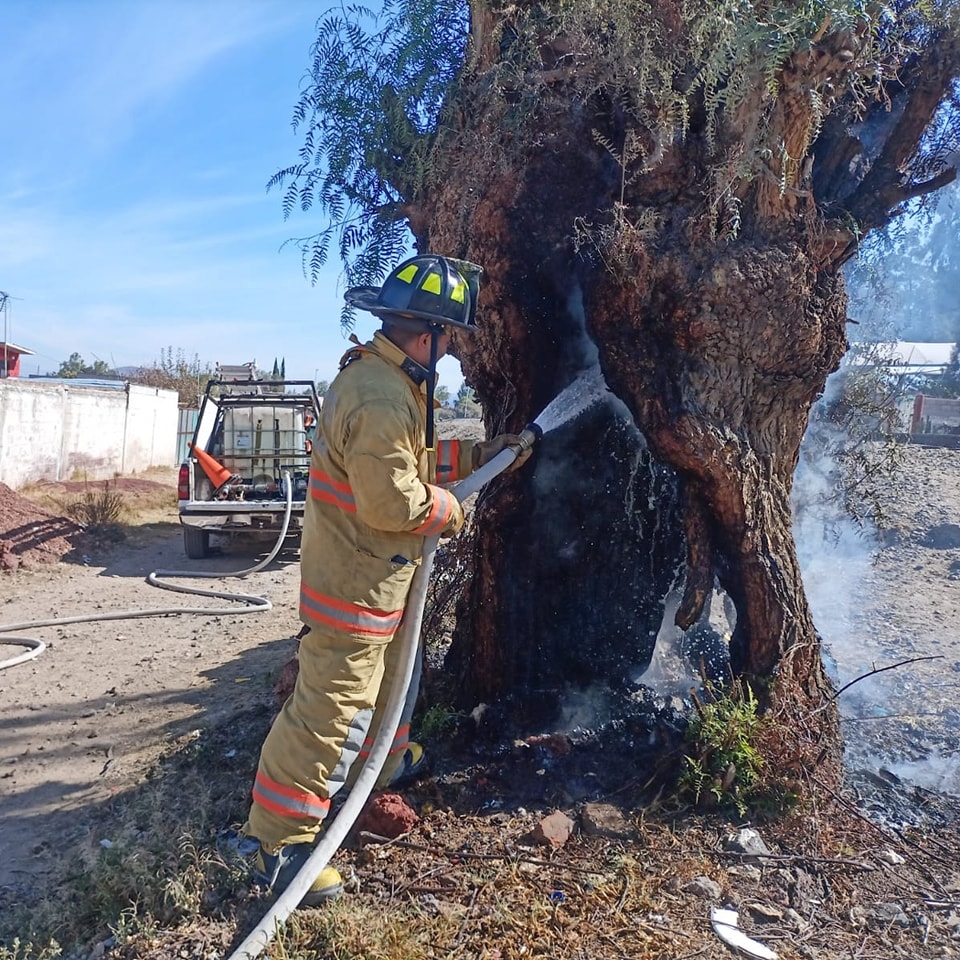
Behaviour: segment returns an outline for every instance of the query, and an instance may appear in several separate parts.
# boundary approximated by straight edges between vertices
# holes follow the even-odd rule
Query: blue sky
[[[264,190],[268,177],[295,160],[299,141],[289,122],[308,60],[314,25],[327,4],[285,0],[0,0],[0,288],[11,294],[8,339],[36,351],[37,357],[24,359],[24,374],[52,371],[73,352],[118,366],[154,363],[168,346],[208,364],[254,361],[269,369],[275,356],[285,357],[287,376],[330,380],[346,344],[338,320],[343,288],[339,261],[329,262],[316,286],[303,277],[298,250],[284,240],[317,231],[319,213],[297,214],[284,223],[279,192]],[[455,392],[463,377],[451,358],[441,363],[441,381]],[[356,332],[365,340],[375,328],[375,318],[360,314]]]

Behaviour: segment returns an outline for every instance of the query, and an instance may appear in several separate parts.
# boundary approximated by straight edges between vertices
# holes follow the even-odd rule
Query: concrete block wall
[[[158,465],[169,466],[175,462],[177,434],[177,392],[133,384],[101,385],[55,381],[0,379],[0,481],[14,488],[36,480],[105,479],[120,473],[136,472]]]

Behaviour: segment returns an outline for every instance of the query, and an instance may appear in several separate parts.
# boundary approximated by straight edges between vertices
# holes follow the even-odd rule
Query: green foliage
[[[709,799],[709,805],[735,809],[742,817],[752,805],[767,806],[774,791],[770,782],[765,780],[765,762],[757,744],[770,723],[759,714],[758,704],[750,685],[736,678],[728,688],[722,691],[712,684],[707,684],[708,701],[694,700],[696,712],[687,729],[688,752],[683,759],[683,768],[678,783],[680,794],[690,796],[695,804],[702,804]]]
[[[476,38],[486,52],[499,45],[499,56],[480,74],[472,74],[480,61],[467,59],[470,12],[464,0],[388,0],[379,11],[357,4],[334,8],[320,19],[306,83],[292,118],[302,140],[298,161],[275,173],[267,186],[282,188],[284,216],[319,207],[325,222],[320,232],[297,239],[305,273],[314,280],[336,245],[349,284],[373,284],[408,251],[408,225],[419,244],[427,239],[429,211],[424,206],[434,186],[455,181],[481,157],[480,166],[503,165],[505,177],[524,167],[524,152],[543,148],[544,105],[556,90],[560,103],[600,105],[599,119],[614,109],[618,121],[595,131],[595,141],[620,167],[619,199],[609,212],[615,233],[629,226],[646,237],[661,211],[631,205],[630,186],[657,166],[672,143],[695,137],[705,215],[713,239],[734,239],[741,233],[747,184],[758,179],[775,182],[781,195],[801,189],[804,164],[828,114],[842,107],[844,123],[854,123],[868,107],[884,100],[883,84],[896,81],[896,68],[926,45],[948,18],[957,19],[955,5],[908,0],[877,6],[858,0],[806,0],[759,4],[738,0],[566,0],[557,4],[496,7],[482,22],[495,33]],[[945,109],[910,168],[910,177],[942,170],[958,119]],[[826,35],[846,44],[841,69],[803,71],[806,56],[815,53]],[[775,107],[794,61],[791,117],[805,128],[793,130],[789,146]],[[611,245],[603,227],[581,222],[579,233],[601,249]],[[464,181],[461,216],[468,217],[475,198]],[[470,102],[460,102],[463,72],[470,71]],[[461,117],[483,114],[484,128],[474,131]],[[341,319],[349,327],[352,313],[345,307]]]
[[[53,376],[70,379],[79,378],[100,378],[112,376],[113,371],[110,365],[97,358],[92,365],[86,363],[80,353],[74,351],[67,360],[61,362],[58,370]]]
[[[183,349],[170,346],[162,350],[159,360],[149,367],[140,367],[129,379],[133,382],[162,389],[177,390],[179,406],[186,408],[196,408],[207,382],[212,375],[209,364],[202,365],[197,354],[188,359]]]
[[[267,187],[283,187],[283,216],[318,205],[330,225],[317,234],[295,241],[300,249],[305,274],[315,281],[335,236],[349,285],[376,283],[407,251],[406,205],[415,201],[426,183],[430,157],[445,100],[461,68],[467,37],[467,5],[422,0],[386,0],[379,11],[357,4],[334,9],[320,20],[307,83],[295,108],[292,126],[304,133],[298,162],[275,173]]]
[[[689,133],[692,114],[700,115],[699,129],[709,153],[718,152],[710,198],[714,202],[732,189],[735,180],[762,176],[774,156],[796,165],[801,157],[783,157],[782,132],[767,128],[768,114],[780,90],[780,74],[790,57],[810,50],[816,36],[829,25],[831,32],[855,31],[869,22],[866,5],[859,0],[758,4],[737,0],[689,0],[667,4],[645,0],[625,4],[616,0],[588,3],[563,3],[546,11],[536,6],[512,23],[511,61],[501,67],[503,87],[537,84],[543,46],[553,43],[574,51],[562,60],[576,69],[577,100],[584,101],[599,95],[614,99],[628,121],[619,144],[608,140],[602,146],[622,164],[624,183],[655,166],[667,144]],[[844,81],[856,89],[855,99],[862,102],[874,96],[881,78],[875,72],[851,70],[847,78],[830,77],[830,89]],[[824,76],[811,91],[811,120],[805,136],[807,147],[819,131],[826,107]],[[738,132],[737,143],[720,145],[718,138],[724,124]],[[521,95],[513,100],[523,110],[531,105]],[[718,155],[727,145],[733,148],[728,158]],[[861,55],[869,60],[869,43]]]
[[[262,372],[261,379],[274,382],[286,380],[285,363],[285,358],[279,358],[275,357],[272,368],[269,374]]]
[[[419,740],[425,743],[435,742],[447,738],[455,731],[460,715],[449,707],[437,704],[428,708],[423,715],[419,724]]]
[[[438,384],[435,389],[434,395],[437,402],[439,402],[444,407],[449,405],[450,401],[450,392],[448,387],[442,384]]]

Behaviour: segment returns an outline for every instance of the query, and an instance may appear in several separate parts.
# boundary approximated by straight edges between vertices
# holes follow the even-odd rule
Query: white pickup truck
[[[217,377],[207,382],[188,459],[181,464],[178,481],[178,502],[186,555],[196,560],[209,555],[211,534],[231,536],[241,534],[274,541],[279,536],[286,510],[287,482],[292,486],[292,509],[288,537],[300,537],[307,491],[312,435],[316,427],[321,403],[313,381],[273,381]]]

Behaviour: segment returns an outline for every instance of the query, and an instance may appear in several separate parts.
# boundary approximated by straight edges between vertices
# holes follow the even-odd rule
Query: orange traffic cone
[[[209,454],[191,443],[190,445],[197,460],[204,472],[212,482],[214,489],[218,490],[232,479],[231,472]]]

